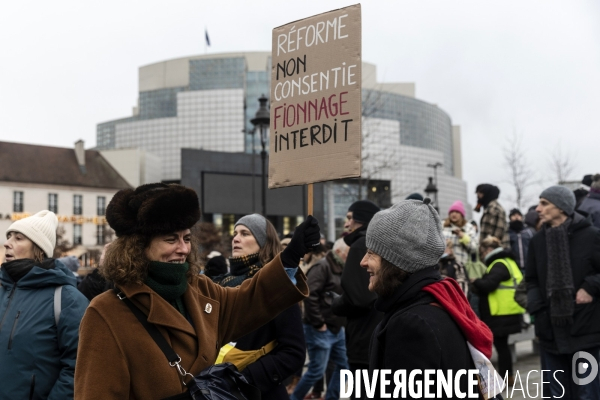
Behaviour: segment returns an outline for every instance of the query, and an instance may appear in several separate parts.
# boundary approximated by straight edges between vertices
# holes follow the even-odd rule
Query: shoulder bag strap
[[[147,317],[139,308],[135,306],[131,300],[126,297],[124,293],[117,288],[113,288],[114,292],[118,295],[116,296],[127,305],[139,321],[144,327],[166,357],[171,367],[176,367],[182,379],[182,382],[186,385],[184,378],[188,375],[192,378],[194,376],[186,372],[184,368],[180,365],[181,359],[179,355],[171,348],[164,337],[155,325],[148,322]]]
[[[57,286],[55,287],[54,296],[54,307],[55,325],[59,326],[58,325],[60,317],[62,306],[61,302],[62,286]]]

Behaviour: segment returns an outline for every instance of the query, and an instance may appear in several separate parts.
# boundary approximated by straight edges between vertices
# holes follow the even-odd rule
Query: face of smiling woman
[[[4,244],[5,250],[5,262],[8,262],[19,259],[34,259],[33,249],[34,245],[32,241],[27,238],[26,236],[21,233],[17,232],[8,232],[7,239]]]
[[[361,262],[360,266],[366,269],[370,276],[368,288],[370,291],[374,291],[377,286],[378,281],[381,268],[381,257],[375,253],[370,250],[368,250]]]
[[[166,263],[176,263],[181,264],[185,262],[187,257],[191,251],[191,233],[190,229],[187,229],[169,234],[159,235],[153,238],[145,252],[147,258],[151,261],[156,261]]]
[[[246,226],[240,224],[235,227],[234,234],[232,241],[232,257],[238,257],[257,253],[260,251],[260,247],[252,233]]]

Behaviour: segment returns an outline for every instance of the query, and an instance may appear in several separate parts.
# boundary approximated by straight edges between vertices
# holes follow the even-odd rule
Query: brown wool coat
[[[144,284],[120,287],[126,296],[148,316],[148,321],[156,325],[174,350],[182,359],[182,366],[194,376],[215,362],[220,347],[263,325],[293,304],[297,303],[309,294],[304,274],[299,270],[296,276],[297,286],[292,285],[278,256],[252,278],[247,280],[238,288],[223,288],[202,275],[195,277],[183,296],[192,324],[156,293]],[[81,322],[78,352],[75,375],[75,400],[112,399],[162,399],[186,391],[175,368],[169,366],[167,359],[128,307],[118,299],[113,291],[107,291],[92,301]],[[207,313],[207,304],[212,305],[212,310]]]

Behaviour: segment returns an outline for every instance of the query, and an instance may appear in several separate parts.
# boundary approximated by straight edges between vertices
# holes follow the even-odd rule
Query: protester
[[[492,184],[479,184],[476,189],[478,201],[475,211],[479,212],[482,206],[484,210],[480,223],[480,242],[489,236],[493,236],[501,240],[503,247],[510,248],[510,242],[508,236],[507,230],[506,213],[504,209],[498,201],[500,189]]]
[[[415,192],[411,194],[406,197],[406,200],[416,200],[423,201],[423,196],[420,194]]]
[[[6,231],[5,260],[0,271],[0,314],[2,318],[0,325],[0,399],[73,399],[74,376],[78,344],[80,323],[89,301],[77,290],[75,275],[62,263],[52,258],[56,242],[57,218],[54,213],[44,210],[26,218],[15,221]]]
[[[281,383],[304,365],[306,350],[301,317],[300,305],[294,304],[265,325],[245,335],[236,341],[235,348],[245,351],[258,351],[267,353],[246,367],[242,372],[250,384],[257,387],[261,392],[261,399],[289,399],[286,389]],[[281,246],[274,226],[265,218],[257,213],[241,217],[234,226],[234,234],[232,240],[232,256],[229,260],[230,266],[230,272],[212,279],[223,287],[236,287],[246,280],[251,279],[281,251]]]
[[[524,271],[529,245],[531,239],[535,233],[535,230],[526,226],[523,220],[523,216],[519,209],[514,208],[509,212],[509,224],[508,233],[510,241],[510,247],[517,263],[520,269]]]
[[[318,244],[308,251],[303,258],[300,264],[300,268],[306,275],[315,263],[316,264],[319,261],[324,258],[327,252],[326,248],[322,244]]]
[[[228,266],[226,258],[224,254],[225,251],[222,238],[221,232],[213,223],[205,222],[200,222],[193,227],[192,234],[197,239],[199,246],[199,255],[201,264],[204,266],[203,273],[211,279],[224,274],[228,273]]]
[[[451,249],[456,261],[463,266],[471,259],[471,254],[474,254],[478,249],[478,245],[479,241],[473,225],[469,224],[465,218],[465,207],[459,199],[452,204],[448,211],[448,216],[443,223],[443,234],[445,242]]]
[[[100,273],[99,268],[95,268],[93,271],[86,275],[78,285],[79,290],[90,302],[95,297],[107,290],[111,290],[114,286],[112,283],[107,281]],[[110,243],[106,243],[103,248],[98,265],[99,267],[103,265],[107,248],[110,246]]]
[[[526,215],[525,214],[524,222],[527,228],[529,228],[534,234],[540,230],[542,224],[541,224],[539,216],[536,210],[537,205],[535,205],[530,207]]]
[[[307,273],[307,280],[310,291],[309,297],[304,300],[304,329],[309,360],[308,368],[297,385],[291,397],[292,400],[302,400],[309,390],[316,382],[322,378],[329,361],[335,365],[331,378],[328,382],[325,400],[339,399],[340,389],[340,370],[349,368],[347,360],[345,337],[343,326],[344,319],[333,314],[331,307],[334,292],[339,295],[342,293],[341,282],[341,276],[345,260],[343,256],[347,246],[341,238],[335,244],[333,249],[327,253],[325,257],[313,265]],[[309,398],[320,398],[320,394],[314,391]]]
[[[101,271],[106,278],[114,282],[116,289],[97,296],[88,309],[81,323],[79,356],[75,377],[75,399],[162,399],[186,392],[185,381],[215,363],[220,347],[257,329],[306,296],[308,291],[304,275],[297,271],[298,261],[311,246],[319,241],[319,228],[316,220],[311,215],[296,230],[295,236],[284,251],[237,288],[224,288],[212,282],[208,277],[199,274],[198,247],[193,241],[190,229],[200,218],[199,199],[193,190],[176,184],[147,184],[134,189],[125,189],[117,192],[107,207],[105,218],[118,237],[108,249]],[[181,359],[179,364],[171,364],[123,299],[127,299],[149,317],[147,321],[158,328]]]
[[[514,381],[514,375],[511,352],[508,342],[508,336],[521,331],[522,314],[526,311],[517,304],[514,298],[517,285],[522,281],[523,277],[512,252],[503,248],[500,241],[492,236],[485,239],[480,246],[480,254],[488,268],[485,275],[481,279],[472,280],[472,291],[479,295],[479,310],[481,320],[487,324],[494,336],[493,342],[498,354],[499,373],[503,378],[508,375],[508,384],[512,385]]]
[[[446,241],[446,247],[444,253],[438,263],[439,271],[442,276],[451,278],[455,280],[468,299],[470,299],[469,282],[469,275],[467,271],[466,265],[458,262],[453,252],[452,243],[451,241]]]
[[[536,335],[539,339],[542,370],[547,370],[541,379],[550,383],[550,392],[543,395],[573,399],[600,399],[600,381],[597,377],[590,383],[580,386],[571,378],[579,371],[574,371],[577,352],[584,351],[592,355],[597,363],[600,358],[600,305],[596,299],[600,296],[600,232],[584,217],[575,211],[575,196],[568,188],[561,186],[551,186],[541,193],[537,211],[543,224],[542,229],[531,239],[526,265],[527,309],[534,319]]]
[[[590,217],[592,223],[596,228],[600,228],[600,174],[595,174],[592,179],[589,194],[582,201],[580,205],[577,210],[584,213]]]
[[[393,373],[398,370],[415,371],[437,370],[446,373],[450,371],[454,377],[457,371],[475,367],[467,341],[489,358],[491,354],[492,335],[487,326],[476,317],[456,282],[450,279],[442,279],[435,266],[444,251],[445,245],[439,216],[427,197],[423,202],[412,200],[402,201],[374,216],[367,230],[366,245],[368,250],[360,264],[371,277],[367,288],[378,295],[375,306],[385,316],[374,332],[370,345],[370,357],[369,368],[371,375],[376,370],[390,369]],[[468,380],[464,377],[457,384],[464,393],[468,390]],[[430,391],[437,392],[437,385],[435,377]],[[378,389],[374,398],[383,398]],[[452,398],[443,394],[437,398]]]
[[[346,344],[348,361],[351,370],[362,369],[367,369],[369,361],[368,348],[372,333],[382,317],[382,314],[375,310],[374,305],[377,295],[368,290],[369,274],[359,265],[366,252],[366,232],[372,217],[381,209],[373,203],[365,200],[355,201],[349,208],[345,228],[350,233],[344,237],[344,242],[350,247],[341,278],[341,283],[343,294],[334,300],[332,310],[336,315],[346,317]]]

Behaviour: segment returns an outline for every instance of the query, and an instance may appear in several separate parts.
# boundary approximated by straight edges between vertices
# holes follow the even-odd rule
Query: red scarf
[[[491,358],[492,352],[493,334],[486,324],[481,321],[472,309],[458,283],[454,279],[446,278],[442,280],[424,287],[423,290],[433,295],[440,304],[450,315],[459,327],[469,343],[484,354],[488,359]]]

